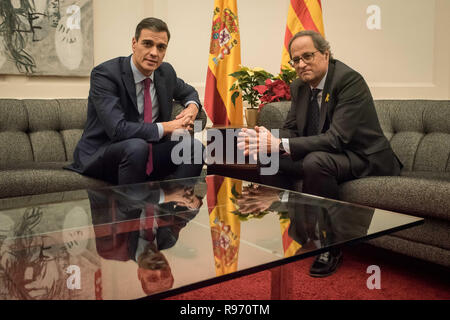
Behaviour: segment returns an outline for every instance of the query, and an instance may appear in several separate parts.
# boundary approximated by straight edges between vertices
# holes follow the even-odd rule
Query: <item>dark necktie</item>
[[[144,122],[147,123],[152,123],[152,104],[150,92],[150,87],[151,79],[149,78],[145,78],[147,79],[143,80],[144,84]],[[153,144],[149,143],[149,149],[148,160],[146,168],[146,175],[150,175],[153,170],[152,151],[152,145]]]
[[[317,135],[319,132],[319,124],[320,114],[319,105],[317,99],[318,94],[322,90],[318,89],[313,89],[311,95],[311,99],[309,105],[308,112],[307,135],[308,136]]]

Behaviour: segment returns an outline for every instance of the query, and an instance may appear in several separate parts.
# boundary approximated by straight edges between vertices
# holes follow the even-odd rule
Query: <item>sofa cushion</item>
[[[445,171],[450,172],[450,133],[443,133],[435,132],[424,135],[417,150],[415,157],[413,171],[439,171],[443,172]]]
[[[408,131],[394,133],[390,141],[393,150],[398,157],[402,163],[404,169],[409,171],[413,170],[415,157],[418,148],[424,136],[422,133],[418,132]]]
[[[25,108],[23,104],[22,100],[12,99],[0,99],[0,131],[26,131],[28,128],[28,116]]]
[[[27,133],[28,127],[28,116],[22,100],[10,99],[0,99],[0,169],[11,163],[15,163],[21,161],[33,161],[33,154],[29,137]]]
[[[33,151],[34,157],[34,162],[39,162],[66,161],[65,150],[62,137],[58,131],[53,131],[47,130],[45,131],[39,131],[30,133],[30,139]]]
[[[291,105],[291,101],[283,101],[279,102],[269,103],[262,107],[261,111],[264,110],[263,112],[259,112],[257,122],[257,126],[263,126],[270,130],[271,129],[279,129],[283,127],[286,117],[290,109]]]
[[[59,105],[60,115],[60,132],[65,150],[66,161],[73,161],[73,153],[78,142],[82,135],[87,116],[87,99],[57,99]]]
[[[409,177],[426,179],[433,180],[440,180],[450,182],[450,172],[440,172],[420,171],[402,171],[401,176]]]
[[[79,129],[83,130],[87,117],[87,99],[56,99],[59,105],[60,115],[60,130]]]
[[[24,99],[23,102],[25,107],[27,111],[29,122],[28,126],[30,132],[33,132],[47,130],[52,130],[56,131],[60,129],[59,110],[59,105],[56,100],[34,99]]]
[[[78,142],[81,138],[83,131],[82,129],[70,129],[68,130],[62,130],[61,133],[66,155],[68,161],[73,161],[73,154]]]
[[[443,180],[435,180],[404,176],[388,176],[384,177],[367,177],[346,182],[339,186],[339,196],[341,200],[345,201],[398,212],[429,218],[437,218],[445,220],[450,220],[450,186],[450,182]]]
[[[420,243],[415,241],[411,241],[406,239],[400,238],[394,235],[386,235],[381,237],[370,240],[369,241],[370,244],[407,255],[422,259],[438,264],[448,267],[450,267],[450,250],[443,249],[432,245]]]
[[[29,134],[21,131],[0,131],[0,170],[4,169],[11,164],[22,162],[29,162],[34,160]]]
[[[450,102],[447,100],[376,100],[375,104],[380,124],[384,133],[389,140],[394,151],[403,163],[405,169],[409,171],[450,171]]]
[[[11,166],[6,170],[0,171],[0,193],[2,197],[14,197],[18,196],[36,194],[91,188],[109,185],[105,182],[80,175],[70,171],[62,169],[63,166],[69,164],[69,162],[48,162],[46,163],[20,163],[15,166]]]
[[[392,234],[404,239],[435,246],[445,249],[450,250],[450,225],[449,221],[434,219],[427,219],[427,223],[422,224],[418,226],[400,231]]]

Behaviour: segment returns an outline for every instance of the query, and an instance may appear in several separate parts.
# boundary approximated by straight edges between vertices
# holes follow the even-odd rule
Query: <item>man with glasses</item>
[[[280,153],[280,171],[275,177],[260,176],[265,184],[273,184],[286,188],[294,188],[302,180],[302,192],[338,200],[338,185],[346,181],[370,175],[398,175],[402,166],[381,129],[369,88],[361,75],[340,61],[333,59],[328,42],[317,32],[307,30],[295,34],[289,43],[290,63],[295,69],[299,78],[292,83],[291,88],[292,104],[283,128],[280,131],[280,137],[274,137],[265,127],[257,127],[253,130],[242,129],[239,146],[247,154],[257,153],[261,149]],[[342,260],[341,250],[332,250],[317,257],[310,270],[310,276],[323,277],[334,273]]]

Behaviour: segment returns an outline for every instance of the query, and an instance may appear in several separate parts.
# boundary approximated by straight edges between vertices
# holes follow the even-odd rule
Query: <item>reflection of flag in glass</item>
[[[243,114],[242,101],[241,96],[237,98],[234,105],[231,99],[233,92],[229,91],[234,80],[229,74],[236,72],[239,68],[241,62],[240,53],[240,39],[236,0],[215,0],[214,5],[214,11],[211,34],[210,48],[205,93],[205,99],[204,103],[206,111],[213,124],[220,125],[243,125]]]
[[[322,15],[321,0],[290,0],[290,4],[288,12],[285,35],[284,45],[282,53],[282,57],[281,66],[287,66],[290,59],[288,49],[289,42],[293,35],[303,30],[313,30],[319,32],[324,36],[324,29]]]
[[[207,198],[210,222],[216,271],[216,275],[221,275],[236,271],[238,263],[238,255],[240,236],[240,221],[237,215],[232,213],[235,209],[234,205],[231,200],[233,186],[240,194],[242,187],[242,182],[234,179],[217,176],[206,176],[207,190]]]
[[[102,291],[102,280],[101,269],[98,269],[95,273],[94,277],[95,285],[95,294],[96,300],[103,300]]]
[[[288,48],[289,43],[293,35],[303,30],[313,30],[319,32],[324,36],[324,30],[322,14],[321,0],[290,0],[290,4],[288,12],[285,34],[284,47],[283,45],[281,67],[289,67],[288,63],[290,59]],[[283,243],[283,247],[286,257],[291,256],[302,246],[296,242],[288,235],[288,231],[290,223],[290,219],[281,219],[280,221]]]
[[[284,256],[287,257],[293,256],[302,246],[294,240],[288,235],[288,232],[290,224],[290,219],[286,218],[285,219],[281,218],[280,221],[283,248],[284,252]]]

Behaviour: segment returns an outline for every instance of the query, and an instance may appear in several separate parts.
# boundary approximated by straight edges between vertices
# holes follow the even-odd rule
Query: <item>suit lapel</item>
[[[125,86],[127,92],[136,110],[138,110],[137,105],[136,88],[134,80],[134,77],[131,69],[130,62],[131,56],[130,56],[123,60],[122,71],[122,80]]]
[[[322,92],[321,106],[320,109],[319,128],[319,132],[322,132],[325,122],[329,107],[329,96],[331,84],[333,77],[334,73],[335,65],[331,60],[328,67],[327,79],[326,77],[324,88]]]
[[[159,67],[155,72],[154,77],[154,83],[158,100],[159,106],[159,118],[163,121],[167,121],[169,120],[171,115],[170,116],[171,109],[168,103],[167,99],[168,95],[167,94],[167,90],[164,84],[165,84],[164,78],[160,71]]]

